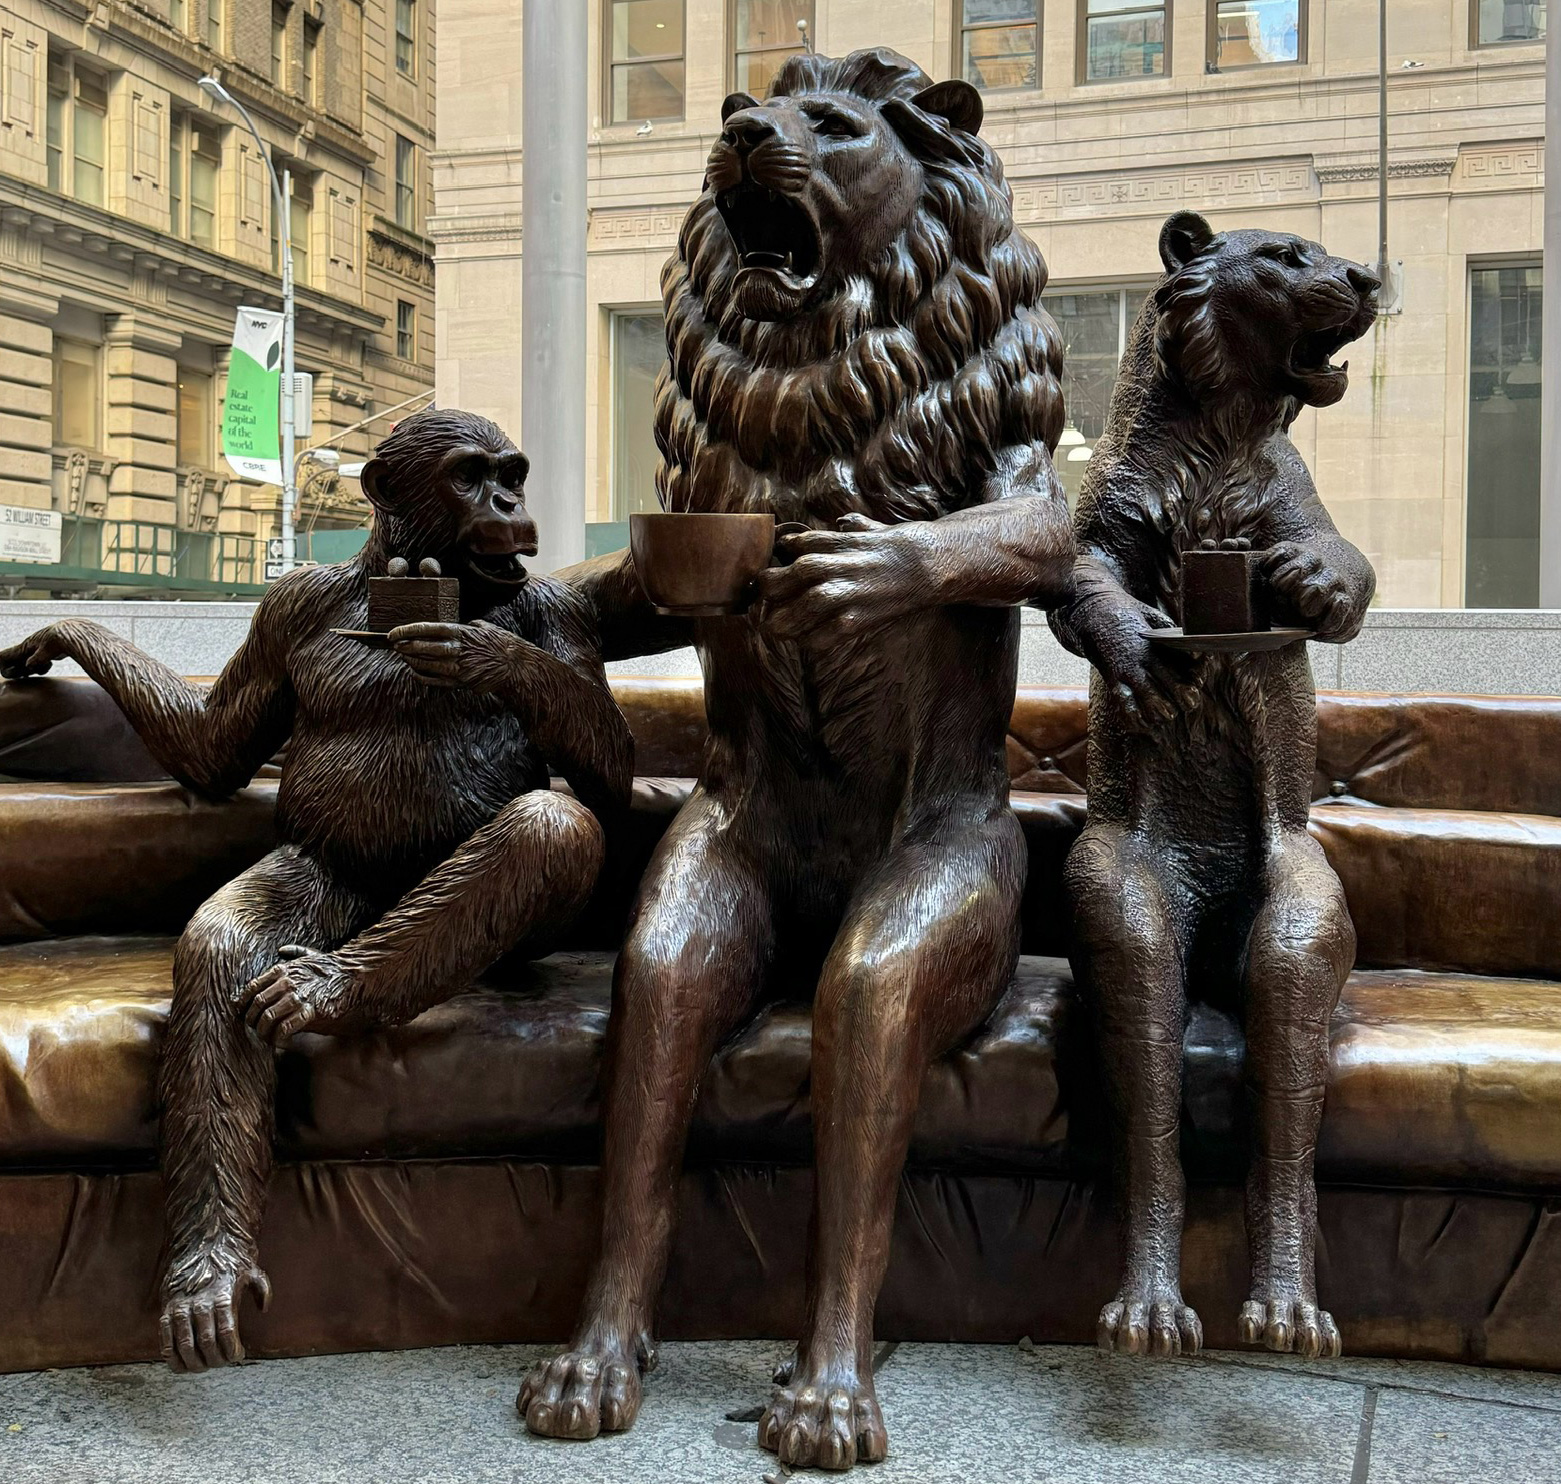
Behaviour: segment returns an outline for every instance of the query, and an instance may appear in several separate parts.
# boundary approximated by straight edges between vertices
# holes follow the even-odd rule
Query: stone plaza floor
[[[748,1414],[768,1396],[770,1372],[787,1347],[769,1342],[666,1344],[636,1429],[583,1446],[529,1438],[512,1408],[518,1379],[541,1348],[475,1347],[254,1362],[203,1378],[175,1377],[159,1366],[139,1365],[0,1376],[0,1480],[5,1484],[349,1484],[590,1484],[619,1480],[643,1484],[758,1484],[790,1474],[757,1447]],[[1088,1348],[906,1345],[893,1349],[882,1365],[878,1386],[892,1437],[889,1459],[857,1474],[866,1484],[984,1484],[988,1481],[1044,1481],[1048,1484],[1268,1484],[1554,1484],[1561,1479],[1561,1376],[1392,1361],[1302,1362],[1264,1355],[1215,1353],[1190,1361],[1112,1359]]]

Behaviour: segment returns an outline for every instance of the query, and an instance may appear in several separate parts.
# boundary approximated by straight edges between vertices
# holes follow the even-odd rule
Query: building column
[[[523,7],[521,429],[523,447],[531,462],[526,501],[540,528],[539,569],[550,570],[583,559],[585,509],[586,345],[587,8],[584,4],[529,0]]]
[[[52,507],[53,382],[53,320],[59,312],[59,298],[35,279],[39,248],[20,221],[0,220],[0,355],[0,503],[44,509]]]
[[[1561,43],[1555,26],[1547,28],[1545,111],[1545,174],[1543,255],[1542,388],[1543,413],[1540,494],[1540,535],[1539,604],[1542,608],[1561,609]]]
[[[121,527],[105,539],[106,566],[172,576],[177,509],[176,440],[177,353],[181,336],[142,314],[120,314],[109,318],[104,350],[105,400],[105,451],[117,462],[110,477],[105,519],[109,522],[140,522],[140,530]],[[156,531],[156,527],[167,527],[166,536]]]

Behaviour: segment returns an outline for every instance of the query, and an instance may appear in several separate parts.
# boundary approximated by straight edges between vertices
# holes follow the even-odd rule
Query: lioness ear
[[[1212,229],[1203,217],[1193,212],[1178,212],[1167,220],[1161,230],[1159,241],[1159,252],[1167,273],[1176,272],[1209,246],[1213,239]]]
[[[360,486],[365,496],[376,510],[389,513],[394,509],[395,499],[390,480],[390,468],[385,459],[375,457],[366,463],[359,476]]]
[[[984,108],[980,94],[976,88],[962,79],[954,79],[934,84],[916,95],[911,101],[923,112],[945,118],[954,128],[970,133],[978,132],[984,116]]]
[[[759,106],[757,100],[747,93],[738,91],[728,95],[721,105],[720,115],[723,125],[731,114],[744,109],[753,108]]]

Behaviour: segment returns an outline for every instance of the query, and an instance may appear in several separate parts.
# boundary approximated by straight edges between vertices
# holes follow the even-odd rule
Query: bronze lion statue
[[[1116,1136],[1126,1264],[1120,1288],[1099,1319],[1104,1348],[1161,1355],[1198,1351],[1203,1326],[1181,1295],[1180,1259],[1185,1193],[1177,1137],[1188,993],[1242,1016],[1254,1151],[1245,1204],[1253,1283],[1235,1326],[1242,1340],[1312,1357],[1340,1354],[1339,1331],[1315,1295],[1313,1161],[1327,1069],[1329,1017],[1354,960],[1355,936],[1340,883],[1307,830],[1316,747],[1315,691],[1306,644],[1190,659],[1151,637],[1180,620],[1179,573],[1186,550],[1210,545],[1254,550],[1272,620],[1337,644],[1357,634],[1375,587],[1368,560],[1337,532],[1287,431],[1302,407],[1335,404],[1347,389],[1347,367],[1330,359],[1374,323],[1376,276],[1292,235],[1251,230],[1215,234],[1199,216],[1179,213],[1164,225],[1160,246],[1167,274],[1135,322],[1102,436],[1080,490],[1074,594],[1050,616],[1059,639],[1092,662],[1087,826],[1066,864],[1075,921],[1074,972],[1093,1003]]]
[[[1046,276],[1041,253],[1015,229],[999,161],[979,137],[981,98],[967,83],[934,83],[904,57],[881,50],[788,59],[765,102],[729,97],[705,182],[663,276],[668,355],[655,406],[662,502],[673,511],[769,511],[797,526],[783,537],[749,614],[694,622],[711,734],[699,782],[647,869],[617,967],[607,1088],[602,1248],[573,1343],[527,1377],[517,1403],[532,1431],[581,1439],[634,1422],[674,1220],[683,1147],[700,1080],[714,1048],[747,1020],[784,970],[816,980],[811,1091],[818,1166],[802,1336],[760,1425],[759,1440],[790,1464],[845,1468],[888,1448],[871,1369],[874,1305],[885,1270],[897,1190],[925,1066],[984,1019],[1013,974],[1026,851],[1009,803],[1004,741],[1015,690],[1020,604],[1061,598],[1072,570],[1072,532],[1049,456],[1062,425],[1059,336],[1039,303]],[[596,604],[608,657],[686,642],[687,630],[654,616],[623,553],[569,574]]]

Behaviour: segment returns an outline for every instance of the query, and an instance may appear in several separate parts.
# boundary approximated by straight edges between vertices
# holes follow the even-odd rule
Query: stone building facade
[[[1198,208],[1217,226],[1252,225],[1299,232],[1359,261],[1377,260],[1378,0],[654,0],[579,0],[590,7],[590,162],[587,521],[607,526],[650,499],[649,385],[659,358],[658,277],[718,129],[720,101],[737,86],[760,92],[804,20],[817,49],[833,54],[880,43],[904,52],[937,77],[965,74],[985,90],[986,134],[1005,160],[1019,222],[1042,245],[1052,273],[1052,309],[1068,339],[1070,420],[1058,463],[1074,488],[1104,412],[1126,323],[1158,273],[1157,227],[1172,210]],[[1389,8],[1389,257],[1402,262],[1402,305],[1351,351],[1351,391],[1339,407],[1302,416],[1294,432],[1340,525],[1377,564],[1381,603],[1396,607],[1525,606],[1536,595],[1545,0],[1393,0]],[[441,395],[519,428],[521,0],[442,0],[438,34],[443,84],[430,233],[438,245],[438,379]]]
[[[8,0],[0,14],[0,505],[53,508],[65,516],[60,576],[4,565],[0,585],[34,591],[85,586],[100,567],[110,585],[193,592],[242,589],[260,581],[264,538],[276,530],[280,491],[234,480],[220,458],[220,414],[236,306],[280,307],[278,225],[265,164],[237,114],[196,87],[211,72],[249,110],[279,167],[289,168],[297,287],[297,369],[314,373],[313,443],[374,413],[432,391],[433,254],[425,230],[434,117],[434,0]],[[301,472],[299,531],[362,526],[367,511],[354,485],[306,462]],[[367,447],[372,431],[344,444],[346,457]]]

